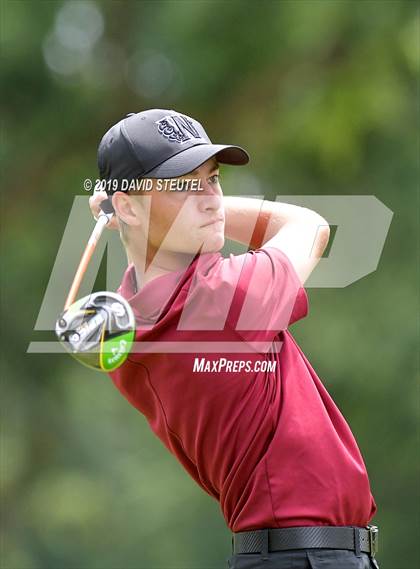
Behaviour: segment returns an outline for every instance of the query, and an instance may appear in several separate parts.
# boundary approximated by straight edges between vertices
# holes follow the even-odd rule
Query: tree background
[[[224,193],[262,193],[273,200],[277,194],[374,195],[395,213],[377,270],[346,288],[310,288],[310,315],[291,330],[351,426],[364,457],[379,510],[373,522],[380,525],[381,569],[406,569],[420,566],[418,543],[418,343],[418,212],[419,152],[418,75],[420,64],[418,3],[414,1],[301,0],[295,1],[26,1],[1,0],[2,83],[1,157],[3,178],[2,207],[2,435],[1,450],[2,494],[1,567],[5,569],[116,569],[223,569],[230,554],[230,538],[217,503],[196,486],[150,431],[144,418],[120,396],[107,377],[85,369],[65,354],[27,354],[28,343],[46,336],[33,329],[75,195],[83,195],[82,180],[96,177],[96,149],[103,132],[127,113],[154,107],[176,109],[202,121],[213,141],[233,141],[249,150],[253,162],[239,174],[222,171]]]

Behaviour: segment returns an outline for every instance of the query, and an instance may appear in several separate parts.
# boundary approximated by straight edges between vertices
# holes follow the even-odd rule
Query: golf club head
[[[61,314],[57,320],[55,332],[60,342],[70,354],[80,362],[88,367],[99,371],[108,372],[115,370],[125,361],[130,351],[135,335],[135,318],[129,303],[120,295],[110,292],[95,292],[77,301]]]

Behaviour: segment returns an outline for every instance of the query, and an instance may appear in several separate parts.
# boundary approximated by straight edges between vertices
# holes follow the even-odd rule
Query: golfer
[[[324,252],[330,236],[327,220],[312,210],[288,204],[241,197],[223,197],[219,164],[244,165],[250,160],[245,150],[238,146],[213,144],[199,121],[173,110],[153,109],[127,115],[105,133],[98,150],[99,171],[116,212],[111,225],[119,231],[129,262],[118,292],[130,303],[136,318],[136,346],[124,364],[109,375],[124,397],[146,417],[152,430],[204,491],[217,500],[232,536],[232,553],[227,562],[231,569],[376,569],[377,527],[368,525],[377,510],[371,491],[365,464],[348,424],[288,329],[308,313],[308,298],[303,285]],[[226,237],[248,246],[248,253],[223,257],[220,253]],[[90,199],[91,210],[96,217],[105,192],[96,192]]]

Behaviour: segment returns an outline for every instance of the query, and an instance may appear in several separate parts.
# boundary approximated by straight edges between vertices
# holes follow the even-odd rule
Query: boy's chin
[[[202,253],[209,253],[216,252],[220,251],[223,247],[225,242],[224,236],[215,236],[215,237],[206,241],[202,243],[192,243],[184,244],[184,246],[172,250],[173,253],[178,253],[186,255],[195,255],[199,250]]]
[[[223,248],[225,240],[222,236],[220,238],[216,238],[203,243],[202,250],[201,248],[202,253],[208,253],[217,252],[221,250]]]

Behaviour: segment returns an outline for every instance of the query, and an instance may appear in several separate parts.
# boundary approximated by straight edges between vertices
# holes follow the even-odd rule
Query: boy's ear
[[[134,198],[125,192],[118,191],[113,194],[112,199],[112,204],[115,211],[117,217],[119,218],[128,225],[134,225],[132,226],[140,225],[141,222],[139,214],[140,213],[136,205]]]

